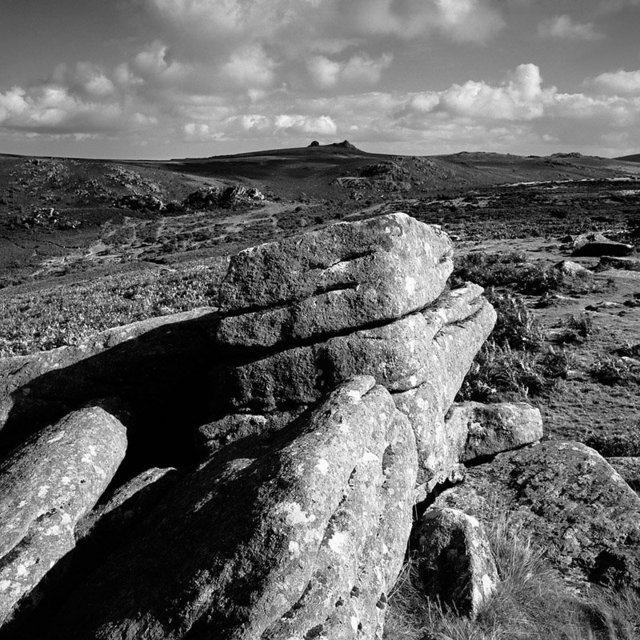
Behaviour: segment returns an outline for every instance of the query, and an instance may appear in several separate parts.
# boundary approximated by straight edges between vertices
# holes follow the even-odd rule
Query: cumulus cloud
[[[67,88],[54,85],[45,85],[37,88],[29,92],[18,86],[0,94],[0,127],[11,129],[48,133],[86,133],[114,131],[120,129],[122,112],[120,105],[116,103],[103,104],[92,102],[86,102],[71,94]]]
[[[227,62],[223,65],[223,74],[233,82],[243,87],[258,87],[267,86],[273,82],[275,63],[267,56],[262,48],[258,45],[251,45],[238,50],[234,51]]]
[[[494,120],[530,120],[540,117],[544,108],[544,103],[553,89],[543,90],[539,67],[533,64],[522,64],[517,67],[510,80],[498,86],[493,86],[481,81],[469,81],[462,85],[455,84],[442,92],[423,92],[412,97],[405,106],[405,112],[419,114],[445,112],[451,115]]]
[[[640,70],[631,71],[621,70],[601,74],[590,81],[597,88],[608,93],[627,95],[636,95],[640,96]]]
[[[501,13],[495,6],[486,0],[353,0],[349,1],[335,2],[345,14],[347,22],[353,29],[365,34],[378,34],[393,35],[407,39],[439,32],[456,41],[469,42],[483,42],[505,26]]]
[[[367,84],[372,85],[379,82],[383,71],[391,65],[393,57],[389,54],[384,54],[375,60],[366,54],[357,54],[340,63],[323,56],[314,56],[308,62],[307,66],[312,79],[316,86],[323,88],[333,87],[340,83],[355,84]]]
[[[602,38],[602,34],[597,32],[593,23],[582,23],[576,22],[569,16],[565,14],[557,16],[542,22],[538,26],[538,35],[543,38],[567,40],[576,40],[593,41]]]

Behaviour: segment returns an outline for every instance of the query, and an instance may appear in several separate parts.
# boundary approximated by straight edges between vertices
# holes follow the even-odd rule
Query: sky
[[[640,0],[0,0],[0,153],[113,158],[157,158],[198,157],[348,140],[363,150],[395,154],[430,155],[479,150],[527,155],[574,151],[610,157],[640,152]]]

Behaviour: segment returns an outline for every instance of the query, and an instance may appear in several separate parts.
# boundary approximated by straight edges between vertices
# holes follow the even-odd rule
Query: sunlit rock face
[[[110,330],[80,346],[0,362],[5,444],[17,442],[23,455],[36,455],[42,438],[59,442],[50,430],[82,420],[85,427],[42,458],[80,463],[97,451],[100,481],[88,478],[64,502],[71,507],[64,542],[47,562],[51,568],[62,554],[71,559],[68,576],[56,571],[55,588],[46,590],[36,615],[18,620],[30,637],[123,639],[206,638],[381,638],[388,594],[400,570],[409,537],[414,504],[444,480],[460,478],[470,449],[482,456],[487,447],[508,446],[506,435],[479,437],[475,418],[452,419],[448,412],[472,360],[493,327],[496,313],[475,284],[451,291],[445,285],[452,268],[452,245],[447,235],[400,212],[362,221],[336,224],[305,235],[255,247],[230,257],[219,281],[219,307]],[[119,421],[96,407],[99,399],[114,409]],[[33,493],[30,481],[18,474],[15,485]],[[36,523],[56,515],[54,507],[30,519]],[[53,471],[35,470],[36,484]],[[102,496],[121,461],[120,472]],[[41,579],[34,575],[24,594]]]
[[[11,618],[16,607],[62,558],[75,547],[74,530],[77,523],[96,503],[113,477],[126,452],[126,430],[118,420],[97,406],[74,412],[59,422],[43,430],[11,454],[0,467],[0,624]]]

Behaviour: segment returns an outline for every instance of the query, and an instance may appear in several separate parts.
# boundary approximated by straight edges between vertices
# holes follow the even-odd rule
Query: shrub
[[[594,586],[587,595],[581,595],[565,583],[545,559],[542,550],[535,545],[513,518],[507,515],[497,517],[487,529],[488,540],[498,569],[499,581],[494,593],[480,608],[474,620],[461,616],[426,597],[420,587],[420,581],[410,557],[390,595],[384,636],[386,640],[634,640],[640,625],[640,597],[636,592],[628,591],[615,594]]]
[[[569,317],[566,323],[567,328],[575,331],[577,335],[583,338],[586,338],[594,332],[594,325],[592,317],[587,314],[582,314],[578,316],[573,315]]]
[[[496,253],[477,252],[468,254],[458,259],[451,277],[451,287],[461,286],[468,281],[474,282],[484,287],[509,287],[518,293],[534,295],[541,295],[551,290],[557,289],[561,283],[561,276],[556,270],[542,267],[529,263],[524,253],[520,252]]]
[[[541,327],[520,296],[507,294],[500,294],[491,289],[486,292],[486,296],[497,312],[497,319],[496,324],[491,335],[493,340],[497,345],[514,349],[538,350],[542,345],[544,337]]]
[[[467,401],[490,402],[516,400],[545,395],[557,386],[559,380],[565,378],[571,365],[571,358],[565,350],[549,348],[539,353],[535,354],[528,351],[514,350],[509,345],[501,346],[490,340],[482,347],[463,382],[456,401]]]
[[[607,356],[599,358],[595,361],[590,370],[590,374],[594,379],[602,384],[609,385],[619,385],[624,386],[636,383],[640,383],[640,376],[637,367],[633,367],[623,359],[611,356]]]

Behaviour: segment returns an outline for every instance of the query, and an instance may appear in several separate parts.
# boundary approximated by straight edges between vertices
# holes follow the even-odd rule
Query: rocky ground
[[[347,143],[209,159],[133,163],[1,157],[0,171],[0,435],[7,500],[0,501],[2,617],[15,637],[202,638],[213,629],[226,638],[379,637],[414,519],[411,548],[420,548],[419,574],[427,592],[482,620],[483,605],[505,581],[504,570],[490,559],[488,531],[498,512],[509,512],[545,552],[556,574],[580,594],[592,584],[611,590],[638,589],[640,438],[640,258],[640,164],[565,154],[542,158],[467,153],[444,157],[412,158],[366,154]],[[356,437],[344,441],[345,424],[360,424]],[[203,542],[212,526],[220,539]]]

